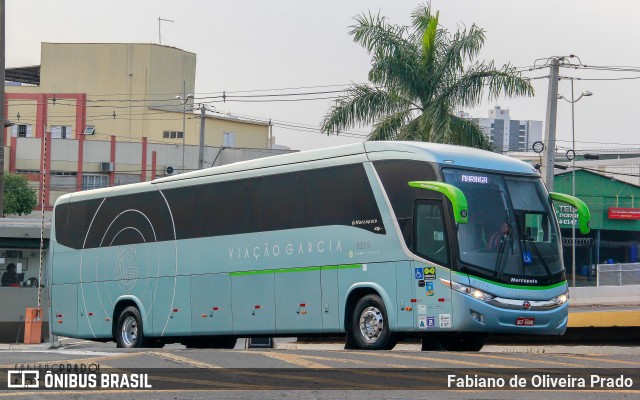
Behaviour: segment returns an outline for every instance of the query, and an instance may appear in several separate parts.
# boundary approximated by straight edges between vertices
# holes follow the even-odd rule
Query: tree
[[[31,213],[37,204],[37,196],[35,191],[29,187],[25,177],[17,174],[9,173],[5,175],[4,198],[4,214],[15,214],[19,215]]]
[[[487,63],[474,61],[485,41],[484,31],[474,24],[468,29],[459,30],[453,35],[438,25],[439,14],[432,15],[428,6],[421,5],[412,12],[412,28],[387,23],[385,17],[361,14],[355,17],[356,23],[350,32],[355,42],[363,46],[372,56],[372,67],[368,74],[369,84],[352,84],[346,94],[335,102],[323,120],[321,128],[325,134],[338,133],[355,126],[373,125],[367,140],[412,140],[463,145],[491,150],[490,142],[476,123],[453,115],[454,110],[478,106],[487,90],[489,99],[495,99],[502,95],[509,96],[533,95],[533,88],[528,79],[522,78],[516,68],[507,64],[496,70],[493,61]]]

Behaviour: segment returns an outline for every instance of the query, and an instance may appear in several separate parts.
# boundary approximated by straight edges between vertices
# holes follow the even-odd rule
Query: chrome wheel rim
[[[381,337],[384,327],[384,320],[382,312],[377,307],[370,306],[365,308],[361,314],[359,322],[360,330],[362,336],[367,343],[374,343]]]
[[[133,316],[128,316],[125,320],[123,324],[122,323],[121,336],[122,340],[126,347],[133,347],[137,339],[138,335],[138,324],[136,320]]]

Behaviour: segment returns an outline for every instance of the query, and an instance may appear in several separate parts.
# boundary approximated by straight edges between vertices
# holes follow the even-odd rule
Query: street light
[[[185,94],[186,91],[183,84],[183,90],[184,96],[177,95],[175,98],[181,101],[183,105],[183,118],[182,141],[182,172],[184,172],[186,168],[185,167],[185,148],[186,126],[185,128],[186,122],[186,104],[188,100],[194,98],[193,94]]]
[[[574,106],[582,97],[593,96],[592,92],[588,91],[581,93],[577,99],[574,99],[574,79],[571,77],[571,100],[570,100],[559,94],[558,99],[563,99],[571,104],[572,122],[572,159],[571,157],[572,165],[572,195],[575,196],[575,113]],[[572,217],[572,286],[575,287],[576,283],[575,246],[575,219]]]

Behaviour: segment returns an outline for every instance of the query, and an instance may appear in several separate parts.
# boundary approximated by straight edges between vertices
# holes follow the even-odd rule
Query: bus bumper
[[[541,311],[542,310],[531,311],[500,308],[454,291],[453,306],[458,311],[453,313],[453,330],[458,331],[489,332],[494,333],[523,334],[558,335],[563,335],[567,327],[568,317],[568,302],[554,309]]]

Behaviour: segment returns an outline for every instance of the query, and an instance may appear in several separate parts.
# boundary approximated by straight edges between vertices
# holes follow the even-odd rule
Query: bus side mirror
[[[562,202],[570,205],[577,209],[578,213],[578,222],[581,234],[588,234],[590,231],[589,223],[590,221],[590,212],[588,206],[581,200],[573,196],[568,195],[563,193],[549,192],[550,196],[552,200]]]
[[[457,223],[464,224],[468,223],[468,205],[466,197],[461,190],[454,186],[443,182],[433,181],[413,181],[408,183],[409,186],[416,188],[438,192],[443,194],[448,198],[452,205],[454,213],[454,218]]]

